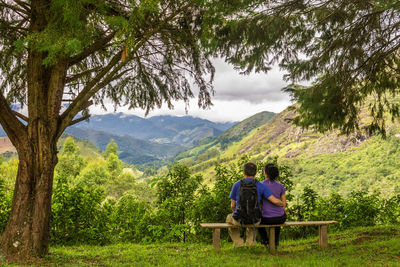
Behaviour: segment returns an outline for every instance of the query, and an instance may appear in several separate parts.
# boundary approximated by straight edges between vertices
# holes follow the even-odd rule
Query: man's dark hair
[[[265,168],[265,172],[268,176],[270,180],[274,180],[279,176],[279,172],[278,167],[271,163],[267,164],[266,164]]]
[[[247,176],[251,177],[256,175],[257,170],[257,166],[253,163],[249,162],[250,163],[246,163],[243,168],[244,170],[244,174]]]

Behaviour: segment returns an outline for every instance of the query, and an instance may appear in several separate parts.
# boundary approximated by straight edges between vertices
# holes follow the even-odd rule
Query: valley
[[[134,116],[124,116],[120,114],[112,114],[101,116],[94,116],[89,123],[84,123],[68,129],[67,134],[75,137],[75,141],[80,148],[84,157],[96,157],[102,153],[112,138],[119,147],[119,159],[129,164],[133,164],[148,177],[165,171],[165,166],[177,162],[188,165],[193,173],[202,174],[205,179],[204,183],[212,187],[215,177],[215,167],[217,163],[228,165],[235,164],[241,156],[246,155],[254,162],[266,162],[277,157],[279,163],[290,167],[293,173],[294,188],[292,193],[297,197],[307,185],[323,197],[335,192],[347,197],[354,189],[391,196],[400,193],[400,162],[396,159],[400,158],[400,128],[398,123],[388,124],[388,134],[386,138],[361,131],[347,136],[333,130],[324,134],[311,130],[306,130],[293,125],[289,121],[295,114],[289,108],[278,114],[270,112],[261,112],[233,125],[224,131],[230,124],[218,124],[192,117],[175,117],[170,116],[150,118],[153,122]],[[16,152],[7,138],[0,138],[0,150],[2,154],[8,149],[10,154]],[[141,139],[132,136],[137,132],[133,127],[135,119],[141,122],[134,127],[142,127]],[[67,135],[63,135],[58,145],[60,151]],[[191,141],[185,140],[191,138],[189,132],[197,134]],[[185,141],[179,141],[184,136]],[[159,127],[160,133],[155,128]],[[202,126],[205,130],[199,130]]]

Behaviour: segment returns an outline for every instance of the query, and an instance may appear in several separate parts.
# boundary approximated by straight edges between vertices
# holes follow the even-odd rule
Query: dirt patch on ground
[[[370,236],[358,236],[358,237],[350,242],[353,244],[359,244],[363,243],[372,239]]]
[[[358,236],[386,236],[391,235],[389,236],[396,235],[400,235],[400,230],[393,228],[389,228],[385,229],[381,229],[383,230],[377,229],[378,230],[366,231],[360,232],[359,231]]]

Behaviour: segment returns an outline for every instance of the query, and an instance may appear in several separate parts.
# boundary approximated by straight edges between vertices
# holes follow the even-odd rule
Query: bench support
[[[215,228],[214,230],[213,228],[213,246],[215,250],[219,250],[221,249],[220,244],[220,230],[219,228]]]
[[[337,224],[337,221],[309,221],[305,222],[285,222],[284,224],[274,225],[256,225],[255,228],[264,227],[269,228],[270,237],[269,240],[269,247],[271,252],[276,251],[275,240],[276,239],[275,232],[275,227],[284,226],[318,226],[319,232],[319,239],[318,241],[319,247],[324,248],[328,246],[328,240],[327,229],[329,224]],[[213,228],[213,246],[215,250],[221,250],[220,239],[220,229],[224,228],[239,227],[228,223],[201,223],[200,226],[204,228]],[[245,225],[245,227],[254,227],[254,225]]]
[[[275,242],[275,227],[270,227],[269,230],[269,250],[270,252],[274,252],[276,251]]]
[[[327,227],[329,226],[325,225],[319,225],[319,246],[322,248],[324,248],[328,246],[328,242]]]

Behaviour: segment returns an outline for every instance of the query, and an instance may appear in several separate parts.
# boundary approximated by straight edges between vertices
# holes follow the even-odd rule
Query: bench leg
[[[216,228],[214,228],[213,231],[213,246],[215,250],[220,250],[220,229]]]
[[[319,228],[319,246],[322,248],[324,248],[328,246],[328,239],[327,230],[328,226],[326,225],[320,225]]]
[[[269,248],[270,252],[272,252],[276,251],[275,242],[275,229],[274,227],[270,227],[269,230]]]

